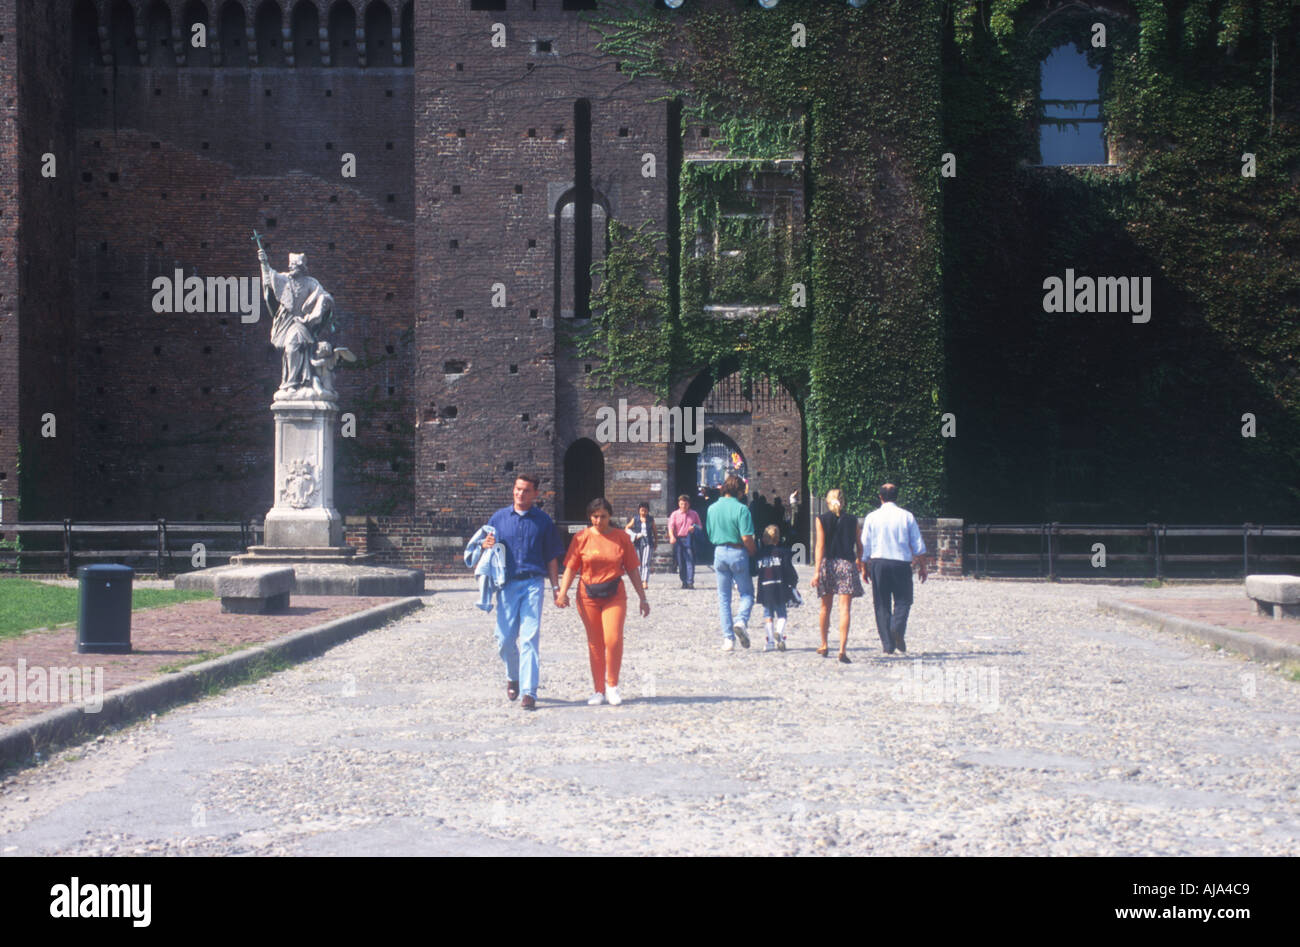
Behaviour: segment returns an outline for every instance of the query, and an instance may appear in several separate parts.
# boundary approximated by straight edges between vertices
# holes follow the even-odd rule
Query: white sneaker
[[[621,697],[616,686],[607,686],[607,690],[605,695],[607,700],[610,705],[619,705],[622,701]]]
[[[730,652],[734,651],[734,640],[729,638],[724,640],[720,650],[724,652]]]
[[[774,650],[776,646],[774,641],[770,636],[765,640],[764,652],[769,652]]]
[[[587,704],[591,706],[595,706],[603,704],[606,699],[606,695],[599,692],[594,692],[587,700]]]

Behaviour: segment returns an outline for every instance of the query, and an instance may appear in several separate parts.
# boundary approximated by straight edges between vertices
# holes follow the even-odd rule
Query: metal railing
[[[1115,574],[1159,579],[1185,577],[1240,577],[1257,572],[1300,570],[1300,526],[1242,525],[1095,524],[989,524],[967,523],[964,528],[965,573],[978,577],[992,576],[1087,577],[1100,578]],[[1192,551],[1189,547],[1206,540],[1211,548]],[[1111,563],[1119,564],[1123,568],[1111,569]]]
[[[5,525],[3,533],[18,535],[18,548],[0,548],[0,561],[16,571],[17,563],[22,562],[25,572],[29,560],[60,559],[67,575],[74,576],[77,560],[116,559],[153,560],[158,576],[167,575],[173,559],[193,559],[193,543],[202,542],[204,558],[220,560],[245,552],[250,545],[255,545],[263,530],[262,523],[249,520],[237,522],[174,521],[160,519],[149,522],[75,522],[71,520],[14,523]],[[139,537],[144,541],[128,549],[129,540],[123,540],[117,548],[78,548],[77,537]]]

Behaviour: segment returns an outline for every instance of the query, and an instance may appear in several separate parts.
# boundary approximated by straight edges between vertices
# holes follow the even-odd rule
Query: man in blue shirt
[[[858,566],[863,578],[871,582],[878,630],[885,654],[906,653],[905,639],[906,627],[913,599],[912,564],[917,563],[921,583],[925,583],[927,576],[926,548],[914,516],[897,505],[898,487],[892,483],[886,483],[879,489],[880,507],[865,518],[861,536],[863,551]]]
[[[538,491],[538,479],[528,475],[520,475],[514,480],[513,506],[505,507],[493,514],[488,523],[496,532],[482,543],[484,551],[491,549],[499,540],[506,548],[505,582],[498,594],[496,633],[498,650],[507,668],[507,696],[512,701],[523,692],[522,708],[535,711],[539,672],[539,643],[542,603],[547,576],[554,594],[559,586],[558,560],[563,556],[563,545],[558,529],[549,516],[534,504]]]

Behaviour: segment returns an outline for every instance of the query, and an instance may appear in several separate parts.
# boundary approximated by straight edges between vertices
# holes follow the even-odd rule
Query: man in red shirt
[[[690,508],[690,498],[682,494],[678,499],[678,509],[671,514],[668,522],[670,543],[674,550],[674,555],[683,589],[694,589],[694,567],[693,532],[702,528],[702,523],[698,514]]]

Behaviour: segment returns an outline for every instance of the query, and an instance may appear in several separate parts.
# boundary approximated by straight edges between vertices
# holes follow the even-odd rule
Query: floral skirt
[[[817,593],[822,596],[829,594],[842,595],[850,595],[855,598],[864,596],[864,591],[855,563],[850,560],[835,558],[824,558],[819,571]]]

